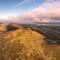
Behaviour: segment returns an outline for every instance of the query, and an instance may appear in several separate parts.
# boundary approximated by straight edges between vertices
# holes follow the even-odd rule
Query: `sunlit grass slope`
[[[52,45],[51,46],[45,43],[44,38],[44,36],[37,32],[29,29],[20,28],[22,29],[19,29],[7,32],[0,33],[0,60],[60,60],[60,46]]]

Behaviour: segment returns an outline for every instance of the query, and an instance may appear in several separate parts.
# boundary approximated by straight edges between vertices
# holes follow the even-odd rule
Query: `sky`
[[[51,22],[55,21],[58,22],[56,21],[60,22],[60,0],[0,0],[0,20],[1,22],[3,18],[4,21],[7,21],[11,22],[9,21],[16,22],[22,22],[20,21],[24,22],[28,22],[26,23],[32,22],[30,23],[35,22],[48,22],[53,21]]]
[[[44,0],[0,0],[0,15],[1,17],[8,16],[17,15],[27,11],[30,11],[40,5],[43,1]]]

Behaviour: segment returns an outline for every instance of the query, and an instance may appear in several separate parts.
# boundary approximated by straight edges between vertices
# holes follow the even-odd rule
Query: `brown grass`
[[[0,37],[0,60],[60,60],[60,46],[54,45],[50,45],[46,44],[44,40],[44,36],[40,34],[37,32],[27,29],[17,29],[19,30],[9,31],[11,32],[6,32],[2,34],[1,32]]]

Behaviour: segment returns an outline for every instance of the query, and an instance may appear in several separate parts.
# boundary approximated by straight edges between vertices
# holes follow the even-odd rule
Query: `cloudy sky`
[[[15,22],[13,21],[18,22],[25,22],[29,23],[30,21],[30,23],[35,22],[60,22],[60,0],[0,0],[0,22],[2,19],[6,21],[8,20],[9,21]]]
[[[27,11],[31,11],[33,9],[37,7],[45,1],[41,0],[0,0],[0,15],[1,17],[6,16],[8,16],[17,15]]]

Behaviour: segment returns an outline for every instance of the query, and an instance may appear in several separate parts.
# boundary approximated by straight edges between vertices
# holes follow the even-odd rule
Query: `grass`
[[[39,33],[35,31],[33,31],[29,29],[17,29],[19,30],[14,30],[9,32],[5,32],[0,34],[0,60],[60,60],[60,46],[56,45],[51,45],[47,44],[44,40],[44,36]]]

